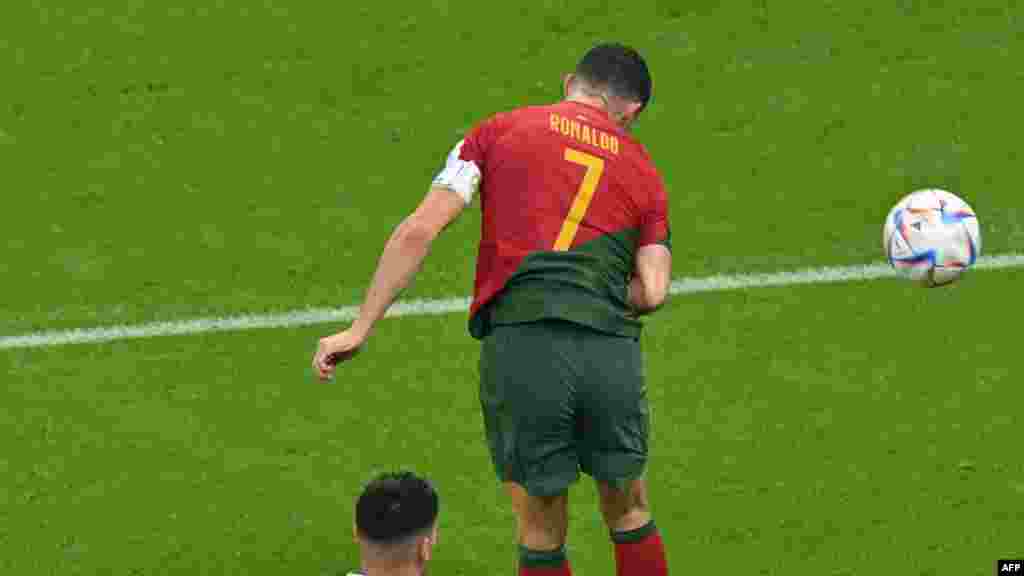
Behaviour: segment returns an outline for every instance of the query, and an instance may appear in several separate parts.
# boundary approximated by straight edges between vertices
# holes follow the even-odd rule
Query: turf
[[[442,539],[435,569],[440,573],[475,574],[510,565],[512,520],[491,475],[475,401],[477,346],[463,335],[463,316],[385,320],[368,352],[329,385],[314,384],[305,361],[315,330],[261,331],[62,348],[6,353],[4,371],[18,378],[3,391],[7,436],[3,546],[10,551],[0,563],[10,573],[89,573],[101,565],[119,573],[184,572],[199,562],[211,572],[332,574],[357,562],[350,541],[351,493],[376,471],[408,466],[434,477],[443,494]],[[1011,288],[1021,273],[981,273],[953,291],[920,293],[894,281],[700,295],[675,300],[646,336],[653,418],[652,500],[677,568],[710,574],[727,558],[750,558],[754,574],[853,574],[909,571],[916,574],[985,574],[992,560],[1019,547],[1017,528],[1024,519],[1024,464],[1018,459],[1020,390],[1007,361],[1017,350],[1012,327],[999,330],[1001,311],[972,305],[984,293]],[[580,573],[609,573],[610,545],[598,522],[591,488],[575,490],[570,552]],[[950,319],[966,317],[977,331],[949,331]]]
[[[882,218],[899,196],[919,186],[942,186],[963,195],[980,214],[987,254],[1006,253],[1024,246],[1024,207],[1017,193],[1021,117],[1015,111],[1024,83],[1024,12],[1012,2],[658,2],[551,1],[489,6],[458,0],[367,7],[279,1],[154,3],[109,0],[93,7],[48,0],[0,5],[0,152],[3,184],[0,334],[356,303],[390,229],[415,205],[449,148],[473,122],[496,110],[558,99],[560,76],[593,41],[614,37],[641,47],[655,74],[655,100],[638,127],[670,187],[676,275],[758,272],[878,261]],[[176,573],[338,574],[356,563],[350,532],[352,497],[373,473],[406,465],[436,477],[443,499],[442,538],[434,573],[471,574],[512,570],[511,514],[489,471],[476,402],[476,345],[456,316],[386,320],[368,350],[331,385],[314,385],[306,365],[316,338],[334,327],[244,332],[0,353],[0,572],[21,574]],[[779,574],[988,574],[997,556],[1020,556],[1024,500],[1016,307],[1018,270],[977,273],[950,290],[924,291],[896,280],[681,296],[651,321],[645,340],[655,421],[651,478],[655,510],[676,572]],[[409,297],[463,295],[470,290],[480,214],[474,209],[440,239]],[[596,515],[591,486],[576,489],[570,553],[579,574],[610,574],[611,550]]]

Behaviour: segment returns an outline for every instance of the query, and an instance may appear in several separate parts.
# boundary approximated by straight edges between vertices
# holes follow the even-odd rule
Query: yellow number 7
[[[564,160],[587,167],[586,172],[575,196],[568,214],[561,227],[560,232],[553,248],[556,251],[565,251],[569,249],[577,233],[580,224],[585,215],[592,200],[604,168],[604,159],[570,148],[565,148]]]

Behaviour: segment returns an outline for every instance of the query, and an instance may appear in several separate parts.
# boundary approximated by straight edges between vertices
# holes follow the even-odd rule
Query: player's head
[[[437,519],[439,508],[438,495],[428,481],[410,472],[382,474],[367,484],[356,503],[355,526],[355,536],[360,545],[363,566],[370,574],[394,572],[416,566],[420,574],[426,572],[426,563],[430,560],[433,547],[437,540]]]
[[[580,97],[597,98],[602,101],[610,116],[627,129],[646,106],[651,98],[652,82],[646,62],[635,49],[618,43],[607,43],[595,46],[588,51],[579,62],[574,72],[565,78],[565,91],[568,98]]]

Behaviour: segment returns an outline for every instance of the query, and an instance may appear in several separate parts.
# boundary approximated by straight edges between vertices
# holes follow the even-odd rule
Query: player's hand
[[[320,339],[317,350],[313,358],[313,368],[321,381],[331,380],[337,364],[351,359],[359,352],[366,340],[366,335],[349,329],[334,335]]]

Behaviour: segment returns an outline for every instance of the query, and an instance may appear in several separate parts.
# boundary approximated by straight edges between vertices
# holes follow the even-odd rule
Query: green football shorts
[[[532,496],[559,495],[578,479],[580,470],[598,480],[619,486],[642,475],[648,455],[649,415],[639,339],[601,333],[573,323],[556,320],[497,326],[484,338],[480,362],[480,398],[489,449],[499,480],[521,483]]]

